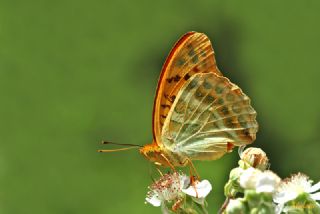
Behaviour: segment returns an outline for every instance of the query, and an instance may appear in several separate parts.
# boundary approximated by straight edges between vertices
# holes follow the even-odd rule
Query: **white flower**
[[[163,202],[168,201],[176,201],[182,198],[186,194],[192,197],[197,203],[202,204],[205,198],[209,193],[212,189],[211,184],[206,180],[200,181],[196,181],[192,184],[190,184],[190,178],[184,174],[175,172],[171,174],[166,174],[162,176],[159,180],[155,181],[149,188],[150,191],[147,194],[146,201],[154,206],[159,207]]]
[[[258,175],[256,186],[256,192],[260,193],[261,192],[274,193],[279,185],[281,181],[281,180],[278,175],[277,175],[271,171],[264,171]]]
[[[243,171],[243,173],[241,174],[239,182],[241,186],[242,187],[246,189],[255,189],[257,181],[257,178],[261,171],[252,167],[249,168]]]
[[[183,188],[184,182],[185,181],[184,176],[176,172],[175,172],[171,174],[166,174],[162,176],[159,180],[155,181],[149,188],[150,190],[147,194],[146,201],[153,205],[154,206],[158,207],[161,205],[162,201],[171,201],[177,199],[182,188]]]
[[[182,189],[182,192],[193,197],[200,198],[204,198],[209,194],[212,189],[212,187],[209,181],[208,180],[204,180],[200,182],[199,181],[195,181],[195,185],[191,185],[186,189]]]
[[[156,207],[162,206],[161,205],[161,199],[160,199],[158,194],[154,193],[155,194],[149,194],[151,195],[146,197],[146,201]]]
[[[276,174],[271,171],[265,171],[263,172],[257,169],[251,167],[247,169],[241,174],[239,182],[241,186],[245,189],[252,189],[259,193],[261,192],[274,193],[279,184],[281,180]]]
[[[195,202],[199,204],[204,204],[205,197],[209,194],[212,189],[212,187],[209,181],[208,180],[204,180],[200,182],[199,181],[195,181],[195,184],[191,185],[187,188],[182,190],[185,194],[190,195]]]
[[[309,194],[309,195],[314,201],[320,200],[320,192],[315,192],[319,190],[320,190],[320,182],[314,185],[312,185],[312,181],[308,179],[306,175],[299,173],[295,175],[294,175],[289,179],[282,181],[277,191],[274,195],[274,202],[278,204],[283,207],[283,205],[287,202],[295,199],[301,194]]]

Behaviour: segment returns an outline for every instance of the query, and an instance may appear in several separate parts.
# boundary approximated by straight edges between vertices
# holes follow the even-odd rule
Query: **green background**
[[[253,106],[257,110],[260,127],[254,146],[262,148],[271,160],[271,168],[283,178],[301,170],[316,181],[320,180],[319,160],[320,139],[318,135],[320,126],[319,100],[320,54],[319,1],[212,1],[171,0],[153,1],[99,1],[71,0],[43,1],[1,0],[0,6],[0,214],[49,214],[64,213],[68,214],[137,213],[160,213],[160,209],[144,204],[147,187],[151,182],[150,173],[151,165],[136,151],[107,154],[96,153],[96,149],[101,148],[100,141],[104,139],[116,142],[141,144],[150,143],[152,138],[151,121],[154,94],[161,66],[175,41],[183,34],[192,30],[206,33],[212,41],[219,67],[224,74],[243,89],[251,97]],[[196,163],[200,175],[213,183],[213,190],[208,198],[211,213],[215,213],[223,199],[223,185],[227,180],[229,171],[237,165],[237,151],[216,161]]]

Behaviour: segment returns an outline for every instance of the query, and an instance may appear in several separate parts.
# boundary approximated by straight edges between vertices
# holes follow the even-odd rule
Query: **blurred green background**
[[[174,42],[183,34],[192,30],[206,33],[212,41],[219,67],[224,74],[243,89],[251,97],[253,106],[257,110],[260,127],[255,146],[264,149],[271,160],[271,169],[283,177],[299,171],[306,173],[316,181],[320,180],[319,160],[320,142],[318,135],[320,126],[319,100],[320,56],[319,1],[215,1],[211,0],[195,1],[188,0],[174,1],[170,0],[156,1],[99,1],[71,0],[43,1],[1,0],[0,5],[0,166],[0,214],[47,214],[64,213],[68,214],[143,213],[160,213],[160,209],[144,204],[147,187],[151,182],[149,170],[153,167],[136,151],[107,154],[96,153],[96,149],[101,148],[100,141],[104,139],[116,142],[146,144],[152,140],[151,121],[154,94],[161,67]],[[213,191],[208,199],[211,213],[215,213],[223,200],[223,185],[227,180],[229,171],[237,165],[237,151],[216,161],[196,163],[200,175],[213,183]]]

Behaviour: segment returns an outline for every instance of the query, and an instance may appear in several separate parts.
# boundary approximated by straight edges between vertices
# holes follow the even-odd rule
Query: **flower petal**
[[[275,213],[277,214],[281,214],[282,211],[284,207],[284,204],[281,203],[281,204],[276,205],[275,209]]]
[[[281,180],[276,174],[270,171],[264,171],[258,175],[256,186],[256,190],[258,193],[263,192],[272,193],[275,191],[279,184]]]
[[[316,192],[318,193],[310,194],[310,195],[313,200],[319,201],[320,199],[320,192]]]
[[[274,194],[273,199],[275,203],[280,204],[284,204],[289,201],[293,200],[298,196],[296,192],[292,191],[288,190],[290,191],[278,193]]]
[[[156,207],[159,207],[161,204],[161,199],[160,201],[157,195],[154,195],[150,198],[148,198],[147,196],[146,201]]]
[[[205,198],[200,198],[192,197],[192,200],[199,204],[204,205],[205,201]]]
[[[317,183],[308,189],[308,192],[311,193],[315,192],[316,191],[320,190],[320,182]]]
[[[241,174],[239,184],[240,182],[240,186],[246,189],[255,189],[257,181],[257,179],[258,175],[262,172],[259,170],[251,167],[247,169]]]
[[[180,175],[180,189],[184,189],[188,187],[190,183],[190,178],[188,176],[184,175]]]
[[[209,181],[207,180],[203,180],[203,181],[196,183],[195,186],[191,185],[186,189],[182,189],[182,192],[189,195],[193,197],[204,198],[209,194],[212,189],[212,187]]]

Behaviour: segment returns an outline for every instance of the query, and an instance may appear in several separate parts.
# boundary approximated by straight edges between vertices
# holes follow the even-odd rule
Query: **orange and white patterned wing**
[[[171,151],[194,160],[213,160],[218,158],[230,150],[230,147],[246,145],[251,143],[255,140],[258,129],[258,125],[256,121],[256,111],[252,108],[249,97],[244,94],[238,86],[230,82],[227,78],[217,75],[212,72],[207,73],[199,73],[192,76],[179,91],[165,122],[162,133],[162,141],[164,146]]]
[[[212,72],[219,76],[222,75],[217,68],[213,50],[210,41],[206,35],[202,33],[190,32],[180,38],[171,51],[164,64],[162,70],[158,84],[154,103],[153,116],[153,132],[154,140],[157,144],[161,144],[161,133],[164,122],[180,89],[190,77],[197,73],[201,73]]]

